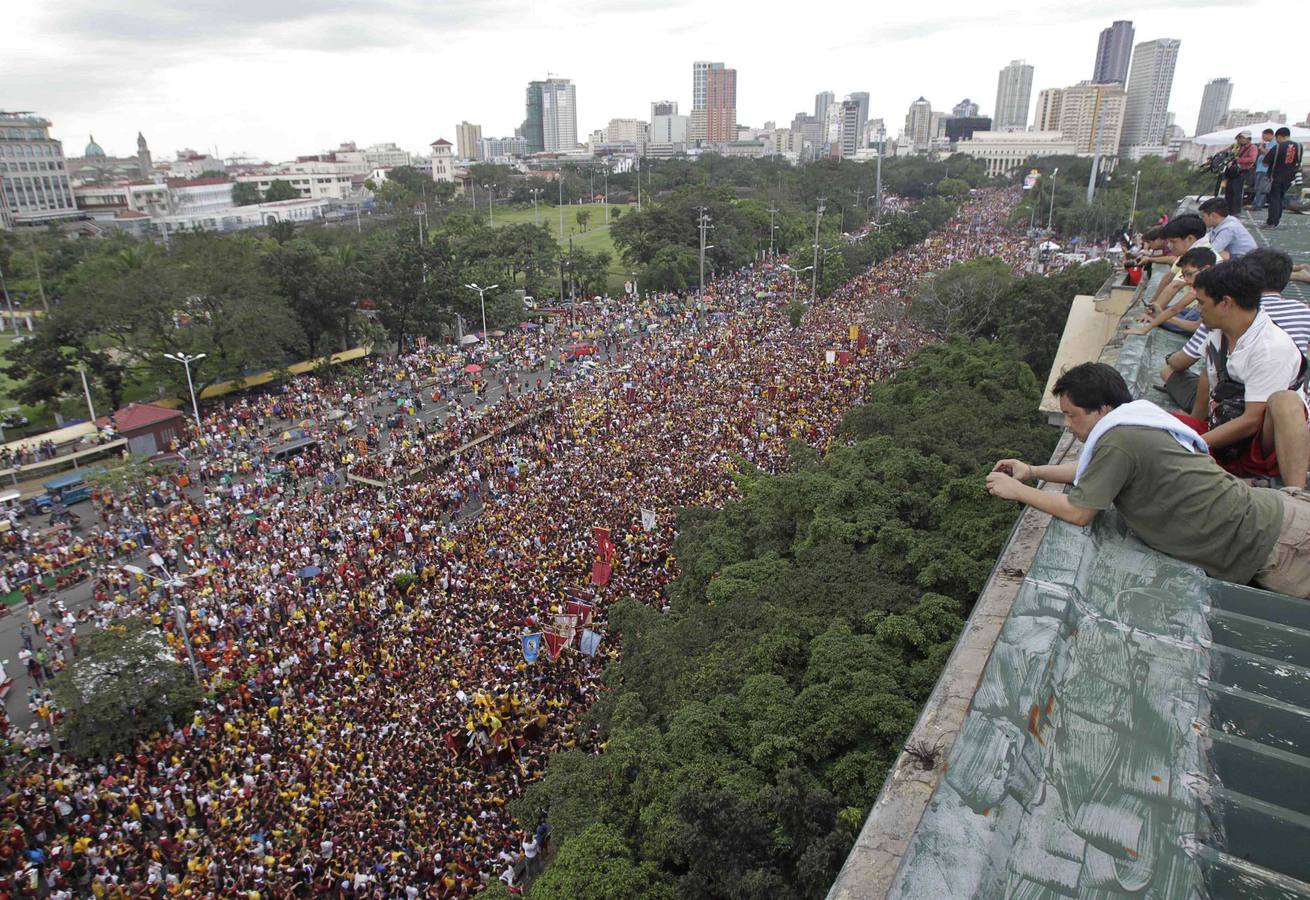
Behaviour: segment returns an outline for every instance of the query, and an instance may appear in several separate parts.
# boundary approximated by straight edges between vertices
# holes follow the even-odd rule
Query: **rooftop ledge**
[[[827,898],[1175,898],[1243,896],[1310,898],[1310,631],[1310,604],[1274,593],[1208,579],[1201,570],[1146,548],[1111,511],[1080,529],[1028,509],[1020,517],[906,746],[939,746],[942,753],[930,769],[906,752],[900,756]],[[1074,303],[1053,371],[1098,357],[1119,367],[1135,394],[1168,404],[1154,384],[1161,359],[1183,341],[1158,329],[1146,338],[1123,335],[1149,285],[1134,289],[1106,288]],[[1277,236],[1296,229],[1287,249],[1310,245],[1310,222],[1287,217]],[[1074,460],[1081,446],[1066,431],[1051,458],[1054,463]]]

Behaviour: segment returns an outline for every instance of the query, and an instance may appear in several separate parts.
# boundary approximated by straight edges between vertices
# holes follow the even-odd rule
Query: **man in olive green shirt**
[[[993,495],[1026,503],[1079,527],[1088,524],[1100,510],[1113,506],[1142,541],[1154,549],[1205,569],[1210,576],[1237,583],[1254,582],[1271,590],[1310,600],[1310,493],[1295,489],[1277,490],[1254,488],[1220,468],[1207,453],[1202,438],[1148,401],[1133,401],[1121,375],[1112,367],[1099,363],[1085,363],[1066,371],[1054,385],[1069,430],[1085,444],[1080,463],[1037,467],[1012,458],[998,462],[986,482]],[[1022,483],[1028,479],[1075,485],[1067,494],[1039,490]]]

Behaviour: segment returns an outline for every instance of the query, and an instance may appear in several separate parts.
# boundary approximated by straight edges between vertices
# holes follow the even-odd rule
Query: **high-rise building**
[[[32,112],[0,112],[0,206],[5,210],[0,216],[9,225],[42,224],[80,216],[73,194],[61,142],[50,137],[50,121]]]
[[[861,102],[852,98],[848,98],[842,101],[840,108],[839,154],[842,158],[854,158],[859,147],[863,124],[860,120]]]
[[[702,139],[711,143],[726,143],[737,140],[736,104],[737,98],[737,70],[725,68],[722,63],[715,63],[705,73],[704,135]]]
[[[979,113],[979,105],[968,98],[966,98],[952,108],[952,116],[958,118],[964,118],[977,117]]]
[[[548,152],[574,151],[577,146],[577,119],[575,87],[569,79],[551,78],[541,84],[543,151]]]
[[[1034,67],[1021,60],[1015,60],[999,72],[998,87],[995,112],[993,118],[995,130],[1020,130],[1027,127]]]
[[[870,101],[870,97],[868,92],[853,92],[847,96],[851,100],[856,101],[859,105],[857,120],[857,132],[856,137],[857,147],[863,147],[865,144],[863,139],[865,127],[868,120]]]
[[[1121,140],[1120,155],[1138,159],[1143,151],[1130,152],[1129,148],[1151,148],[1163,146],[1164,142],[1170,94],[1180,43],[1178,39],[1159,39],[1135,45],[1127,86],[1127,96]]]
[[[816,94],[815,98],[814,117],[820,121],[826,120],[830,106],[835,102],[835,94],[831,91],[823,91]]]
[[[672,101],[665,100],[661,101],[654,101],[650,104],[652,121],[656,116],[674,116],[678,115],[678,105],[677,101]]]
[[[526,113],[524,122],[520,129],[520,133],[526,142],[528,154],[540,153],[544,151],[543,113],[542,93],[545,83],[541,81],[531,81],[526,90],[525,109]]]
[[[457,138],[456,144],[458,158],[468,160],[481,160],[481,126],[463,121],[456,126]]]
[[[1060,131],[1065,141],[1072,141],[1078,154],[1089,154],[1098,152],[1103,156],[1117,155],[1123,127],[1126,93],[1120,83],[1101,84],[1082,83],[1062,90],[1059,115],[1054,128],[1045,130]]]
[[[736,141],[736,69],[726,69],[722,62],[697,61],[693,63],[693,106],[688,122],[688,141],[695,143],[701,142],[724,143]]]
[[[629,143],[633,144],[639,154],[643,154],[648,132],[648,126],[646,122],[636,119],[626,118],[624,119],[611,119],[604,131],[605,142],[610,144]]]
[[[1233,85],[1229,79],[1225,77],[1213,79],[1207,82],[1204,89],[1196,127],[1194,135],[1201,135],[1214,131],[1229,111]]]
[[[479,142],[479,151],[478,160],[495,161],[499,159],[507,159],[525,156],[527,152],[526,140],[520,136],[501,138],[481,138]]]
[[[677,144],[686,144],[688,137],[688,116],[676,114],[676,104],[673,104],[674,113],[653,116],[650,128],[650,142],[654,144],[668,145]]]
[[[1100,32],[1092,82],[1100,84],[1115,83],[1125,84],[1127,79],[1135,31],[1131,21],[1118,20]]]
[[[1065,88],[1048,88],[1039,91],[1033,129],[1037,131],[1053,131],[1058,130],[1060,115],[1060,110]]]
[[[1287,124],[1287,115],[1276,108],[1264,111],[1256,111],[1243,108],[1233,108],[1228,111],[1217,125],[1217,129],[1239,129],[1265,122],[1273,122],[1279,124]]]
[[[933,135],[933,113],[930,102],[921,96],[911,104],[906,117],[903,138],[911,144],[914,152],[925,152],[929,149]]]
[[[976,132],[986,132],[991,130],[991,121],[990,117],[972,116],[951,116],[945,120],[945,138],[952,144],[972,138]]]

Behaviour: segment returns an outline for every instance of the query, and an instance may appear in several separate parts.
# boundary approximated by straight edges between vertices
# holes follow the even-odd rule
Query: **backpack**
[[[1207,358],[1215,379],[1211,389],[1207,430],[1212,431],[1222,425],[1239,418],[1245,411],[1245,385],[1232,378],[1227,369],[1229,347],[1227,335],[1222,333],[1218,350],[1207,341]],[[1250,440],[1259,439],[1257,434],[1244,441],[1218,448],[1210,448],[1215,459],[1222,463],[1232,462],[1242,456]],[[1299,391],[1305,382],[1307,371],[1307,359],[1302,352],[1298,372],[1288,389]]]

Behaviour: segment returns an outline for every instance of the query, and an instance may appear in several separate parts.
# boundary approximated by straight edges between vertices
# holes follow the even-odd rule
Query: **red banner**
[[[609,580],[611,574],[612,568],[609,563],[598,560],[594,562],[592,572],[592,583],[599,587],[603,587]]]
[[[591,623],[594,616],[595,607],[593,605],[569,599],[566,603],[566,610],[567,614],[577,617],[578,624],[585,626]]]
[[[568,637],[546,629],[543,633],[545,644],[546,654],[549,660],[553,661],[557,660],[568,641]]]
[[[593,526],[593,534],[597,544],[597,553],[600,560],[608,564],[612,562],[614,551],[614,545],[611,538],[610,528],[598,526]]]

